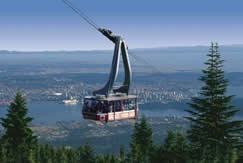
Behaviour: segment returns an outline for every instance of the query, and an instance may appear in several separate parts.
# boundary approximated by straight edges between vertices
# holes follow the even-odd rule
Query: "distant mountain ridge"
[[[25,53],[23,54],[30,53],[28,54],[39,53],[75,53],[108,53],[113,51],[112,49],[108,50],[101,50],[97,49],[99,50],[53,50],[35,51],[29,51],[7,50],[0,50],[0,54],[20,54]],[[143,48],[134,48],[129,50],[132,51],[149,51],[166,50],[173,50],[190,49],[203,49],[207,48],[207,50],[209,46],[203,45],[197,45],[193,46],[171,46],[161,47]],[[231,45],[220,45],[220,48],[243,48],[243,44],[233,44]]]
[[[209,46],[186,46],[182,47],[165,47],[134,49],[129,50],[131,62],[132,66],[143,66],[145,70],[150,71],[148,67],[143,63],[139,59],[133,58],[133,55],[139,56],[148,63],[155,66],[163,72],[171,72],[186,71],[199,72],[205,67],[204,63],[207,59],[206,55],[207,55],[209,50]],[[0,53],[0,64],[36,64],[41,65],[56,64],[93,64],[110,65],[112,60],[113,50],[101,50],[79,51],[41,51],[35,52],[13,51],[2,50]],[[219,46],[219,50],[222,56],[225,61],[225,68],[224,66],[226,72],[243,72],[243,68],[242,64],[243,58],[243,44],[241,45],[223,45]]]

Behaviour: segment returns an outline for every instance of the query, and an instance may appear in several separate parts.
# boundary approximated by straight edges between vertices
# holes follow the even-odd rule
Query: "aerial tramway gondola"
[[[137,95],[133,95],[129,93],[130,88],[132,75],[130,63],[128,53],[128,49],[126,44],[122,37],[117,35],[113,35],[111,31],[106,29],[100,28],[89,18],[77,8],[72,5],[72,3],[67,0],[61,0],[81,17],[92,26],[106,37],[115,44],[115,46],[112,63],[109,79],[103,88],[99,90],[93,92],[93,96],[86,96],[84,99],[82,111],[83,117],[86,119],[90,119],[100,121],[107,121],[105,122],[116,120],[136,118],[138,111]],[[122,85],[116,88],[114,87],[114,83],[117,77],[119,68],[120,55],[122,55],[125,76],[124,81]]]

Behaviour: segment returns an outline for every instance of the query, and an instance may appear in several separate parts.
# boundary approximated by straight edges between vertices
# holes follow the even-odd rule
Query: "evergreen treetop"
[[[37,138],[38,137],[34,136],[33,132],[29,126],[30,122],[33,120],[32,118],[27,116],[28,112],[28,108],[26,106],[26,101],[20,92],[18,92],[14,100],[10,105],[8,109],[8,114],[7,112],[6,118],[1,118],[1,124],[5,129],[5,133],[2,137],[2,142],[6,145],[7,155],[8,159],[12,159],[14,163],[15,162],[30,162],[28,161],[31,156],[31,150],[36,146],[37,142]]]
[[[191,123],[191,127],[188,132],[188,137],[193,147],[197,149],[198,153],[197,157],[201,156],[210,161],[215,160],[219,155],[226,156],[232,149],[240,144],[239,137],[240,139],[243,130],[242,125],[242,121],[233,119],[235,115],[239,110],[230,104],[232,99],[235,96],[227,96],[226,94],[228,82],[224,77],[223,64],[223,60],[221,60],[220,54],[218,50],[218,43],[212,43],[210,49],[209,54],[207,55],[209,59],[204,63],[208,67],[202,71],[204,75],[199,79],[205,84],[201,89],[199,97],[192,97],[192,103],[189,103],[192,109],[186,111],[191,115],[187,118]]]

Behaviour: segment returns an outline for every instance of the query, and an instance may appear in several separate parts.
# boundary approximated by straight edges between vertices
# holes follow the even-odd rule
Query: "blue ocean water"
[[[73,105],[65,105],[60,103],[52,102],[43,102],[39,103],[36,103],[26,104],[29,109],[29,116],[34,117],[33,124],[51,125],[55,125],[57,121],[69,121],[84,120],[82,117],[81,110],[82,106],[81,104]],[[140,115],[144,114],[145,116],[152,117],[176,116],[184,116],[185,114],[184,109],[180,110],[171,108],[162,109],[150,110],[146,108],[144,108],[142,104],[139,107],[139,115]],[[0,109],[0,117],[4,117],[6,115],[8,106],[1,106]]]

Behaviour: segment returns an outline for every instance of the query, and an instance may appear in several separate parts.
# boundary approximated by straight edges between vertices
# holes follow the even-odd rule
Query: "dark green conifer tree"
[[[120,150],[120,162],[123,163],[125,162],[125,152],[124,145],[121,145]]]
[[[6,150],[5,144],[1,143],[1,139],[0,142],[0,163],[7,163]]]
[[[39,143],[33,151],[35,163],[40,163],[40,146]]]
[[[204,63],[207,67],[203,72],[204,75],[200,78],[204,85],[201,89],[199,97],[192,97],[192,103],[188,103],[192,108],[186,111],[191,115],[186,118],[191,122],[191,127],[188,132],[188,137],[194,150],[196,153],[195,158],[200,158],[206,162],[219,162],[223,160],[227,160],[232,150],[239,145],[239,139],[242,135],[241,134],[243,129],[242,126],[242,121],[238,121],[233,119],[238,110],[233,107],[230,103],[233,97],[234,96],[227,96],[226,94],[228,82],[224,77],[223,65],[223,61],[220,56],[217,43],[215,44],[212,43],[211,45],[209,54],[207,55],[209,59]]]
[[[44,163],[48,161],[49,157],[48,159],[48,152],[46,147],[45,149],[45,145],[40,145],[40,148],[38,152],[39,152],[39,156],[38,156],[40,160],[39,159],[40,163]]]
[[[141,121],[135,123],[134,131],[132,135],[132,140],[130,145],[131,147],[131,151],[129,155],[133,162],[137,162],[141,163],[145,162],[149,162],[150,155],[153,150],[153,143],[152,134],[152,130],[149,126],[145,117],[146,116],[142,116]]]
[[[167,163],[185,163],[189,161],[188,156],[189,151],[188,153],[189,148],[187,144],[186,138],[183,134],[179,132],[175,132],[169,129],[168,134],[165,140],[165,143],[163,144],[159,147],[157,147],[153,156],[152,162],[155,163],[162,163],[160,162]]]
[[[243,161],[243,147],[239,148],[237,150],[237,155],[238,157],[236,163],[242,163]]]
[[[95,155],[93,149],[90,147],[92,146],[86,145],[84,147],[80,147],[78,150],[79,155],[78,162],[81,163],[85,162],[86,163],[94,163],[95,161]]]
[[[57,151],[57,162],[60,163],[68,163],[69,160],[67,158],[66,151],[65,147],[61,146],[63,147],[59,147]],[[48,159],[50,159],[49,156]]]
[[[77,154],[73,148],[69,148],[71,149],[67,149],[66,153],[68,154],[66,154],[67,156],[68,163],[76,163],[77,161]]]
[[[17,94],[14,101],[10,104],[6,118],[1,118],[1,123],[2,125],[5,129],[5,133],[2,137],[2,141],[6,144],[6,151],[9,162],[20,163],[26,163],[31,162],[31,158],[32,156],[31,152],[35,147],[37,143],[37,138],[38,137],[34,136],[33,132],[30,127],[29,129],[29,124],[32,120],[32,118],[27,116],[28,112],[28,108],[26,106],[26,101],[22,95],[20,94],[22,93],[17,93]]]
[[[157,150],[157,155],[155,158],[156,158],[154,162],[158,163],[162,162],[167,163],[172,163],[170,162],[176,163],[176,154],[175,150],[176,138],[176,133],[171,130],[169,130],[168,133],[167,137],[165,139],[164,145],[163,143]]]
[[[181,163],[188,163],[189,161],[189,155],[188,157],[189,152],[189,148],[186,136],[184,135],[180,132],[176,132],[175,150],[174,150],[176,154],[176,162]]]
[[[174,131],[170,130],[168,131],[168,135],[165,140],[164,146],[165,150],[169,152],[173,152],[175,147],[176,139],[176,133]]]

